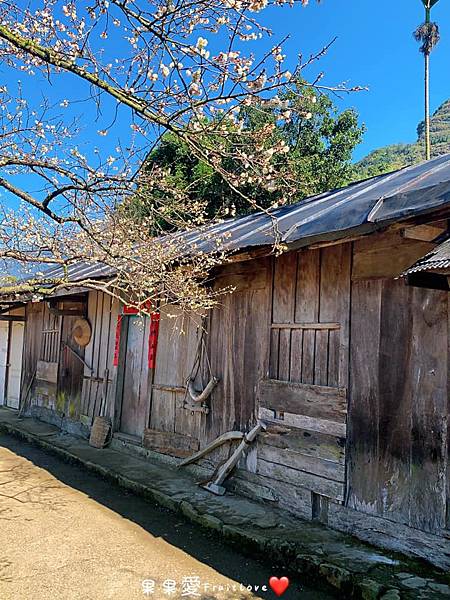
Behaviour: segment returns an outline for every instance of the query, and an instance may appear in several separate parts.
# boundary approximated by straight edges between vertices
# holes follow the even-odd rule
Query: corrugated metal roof
[[[67,270],[69,281],[74,282],[90,279],[106,278],[114,275],[114,270],[107,265],[96,262],[80,262],[69,265]],[[61,266],[55,266],[45,271],[44,276],[45,279],[50,279],[60,277],[63,273]]]
[[[409,275],[420,272],[431,271],[448,270],[450,267],[450,239],[448,239],[434,249],[422,258],[417,261],[413,266],[403,273],[403,275]]]
[[[338,239],[349,235],[353,232],[364,233],[373,231],[391,222],[400,221],[409,217],[429,212],[443,206],[450,206],[450,155],[446,155],[427,162],[353,184],[344,188],[324,193],[292,205],[285,206],[267,213],[260,213],[227,221],[196,232],[190,233],[185,236],[197,249],[204,251],[214,251],[217,237],[222,238],[221,248],[231,251],[236,251],[251,247],[273,244],[278,234],[280,242],[301,246],[326,239]]]
[[[180,232],[174,236],[183,240],[191,252],[213,252],[217,250],[236,252],[260,246],[271,245],[277,241],[300,248],[319,241],[336,240],[354,234],[370,233],[390,223],[400,221],[415,215],[425,214],[441,207],[450,206],[450,154],[420,164],[356,183],[343,188],[323,193],[305,200],[267,212],[263,212],[228,220],[189,232]],[[74,282],[88,278],[92,279],[112,276],[114,271],[109,267],[95,262],[83,262],[69,266],[69,279]],[[61,267],[55,267],[45,273],[46,278],[61,275]]]

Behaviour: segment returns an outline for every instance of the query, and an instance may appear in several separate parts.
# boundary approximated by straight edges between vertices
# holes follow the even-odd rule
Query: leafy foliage
[[[157,148],[147,157],[143,172],[150,173],[157,169],[162,169],[172,188],[189,197],[191,204],[194,198],[205,207],[209,217],[246,214],[259,208],[263,209],[293,201],[346,184],[354,178],[355,171],[351,161],[352,151],[361,140],[364,129],[358,122],[358,116],[354,110],[346,110],[340,113],[328,96],[303,85],[295,93],[285,92],[274,99],[249,106],[243,110],[243,129],[238,131],[230,128],[229,145],[242,144],[241,152],[249,157],[249,175],[247,183],[243,190],[246,198],[231,189],[219,172],[193,154],[185,143],[173,134],[166,134]],[[250,162],[254,153],[269,152],[276,144],[287,152],[278,152],[274,159],[275,170],[284,177],[293,193],[288,199],[277,190],[272,190],[270,183],[266,186],[252,178]],[[168,192],[165,188],[154,186],[141,191],[127,207],[139,219],[147,216]],[[245,134],[264,128],[269,132],[266,139],[267,147],[259,147],[251,142],[252,136]],[[231,153],[226,165],[227,171],[233,173],[238,168]],[[211,145],[214,141],[209,133],[205,144]],[[284,106],[292,106],[294,102],[295,110],[282,110]]]

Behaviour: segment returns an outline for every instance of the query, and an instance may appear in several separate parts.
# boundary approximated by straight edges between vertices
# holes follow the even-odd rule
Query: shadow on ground
[[[65,485],[81,492],[116,513],[138,525],[153,536],[161,538],[171,545],[180,549],[197,560],[232,580],[247,585],[257,586],[268,585],[269,577],[290,575],[288,566],[281,567],[257,561],[257,557],[244,556],[235,549],[224,544],[221,538],[188,522],[184,518],[133,494],[73,464],[68,463],[53,455],[29,443],[0,433],[0,446],[26,459],[38,467],[44,469]],[[334,597],[330,593],[306,587],[298,578],[291,577],[291,584],[286,593],[282,595],[282,600],[323,600]],[[276,598],[271,590],[267,592],[257,592],[257,596],[263,598]],[[215,599],[212,594],[201,597],[205,600]]]

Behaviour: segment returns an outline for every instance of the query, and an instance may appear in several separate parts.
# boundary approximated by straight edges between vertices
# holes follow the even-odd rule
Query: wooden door
[[[123,354],[124,359],[122,364],[123,374],[123,385],[122,406],[120,424],[120,431],[131,436],[141,437],[147,424],[147,419],[149,403],[149,398],[147,385],[148,371],[148,345],[149,323],[148,317],[130,315],[122,318],[123,335],[127,336],[124,341]]]
[[[200,316],[183,315],[178,307],[171,306],[163,308],[161,312],[155,370],[153,378],[150,423],[150,428],[144,440],[145,445],[160,452],[181,456],[185,453],[198,448],[203,416],[200,405],[194,410],[187,405],[193,405],[186,391],[186,383],[192,372],[203,324]],[[202,390],[206,382],[201,380],[200,372],[195,380],[196,389]]]
[[[84,358],[85,350],[74,341],[72,337],[72,332],[75,322],[80,316],[66,316],[62,317],[61,329],[59,363],[57,390],[57,406],[62,410],[72,419],[78,419],[80,415],[81,395],[83,383],[84,365]]]
[[[19,404],[22,368],[22,356],[24,333],[24,322],[14,321],[10,323],[10,335],[8,351],[7,376],[6,389],[6,405],[11,408],[19,409]]]

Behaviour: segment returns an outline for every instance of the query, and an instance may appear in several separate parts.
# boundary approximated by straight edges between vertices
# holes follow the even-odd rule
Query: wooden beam
[[[318,432],[336,436],[343,439],[346,435],[346,424],[333,421],[285,412],[282,414],[282,418],[277,418],[274,411],[266,408],[260,407],[258,411],[258,418],[267,423],[274,423],[278,425],[282,425],[304,430]]]
[[[224,264],[242,262],[268,256],[273,254],[273,249],[271,245],[263,246],[262,248],[245,251],[229,256]]]
[[[25,316],[13,315],[6,315],[0,314],[0,321],[7,321],[11,322],[14,321],[18,321],[22,322],[26,321],[26,320]]]
[[[302,487],[315,492],[323,496],[331,498],[339,501],[343,501],[344,495],[344,486],[342,482],[329,479],[280,464],[260,459],[258,459],[257,473],[275,480],[283,482],[287,481],[293,485]]]
[[[284,412],[337,422],[345,423],[347,411],[346,389],[306,384],[284,382],[275,380],[262,380],[260,384],[260,407],[279,412]]]
[[[185,394],[186,392],[186,388],[182,386],[177,386],[158,384],[152,384],[152,389],[161,391],[165,391]]]
[[[403,238],[416,240],[428,242],[432,241],[441,235],[446,231],[447,227],[440,227],[429,225],[418,225],[413,227],[405,228],[402,232],[402,236]]]
[[[400,232],[392,233],[375,234],[370,238],[363,239],[354,243],[354,249],[352,271],[352,280],[384,278],[394,278],[400,275],[420,258],[435,248],[435,245],[429,242],[407,239],[401,236]]]
[[[143,444],[144,448],[147,448],[163,454],[167,454],[182,457],[191,454],[199,449],[199,440],[187,435],[171,432],[164,432],[157,430],[149,429],[145,429],[143,436]]]
[[[345,438],[340,438],[335,436],[322,433],[292,428],[270,424],[267,428],[267,432],[261,435],[259,439],[259,446],[267,445],[310,457],[316,459],[334,462],[345,465]]]
[[[23,303],[19,303],[21,304],[8,304],[8,306],[2,306],[0,309],[0,315],[4,314],[10,311],[10,310],[14,310],[20,308],[25,307],[25,304]],[[1,307],[1,302],[0,305]]]
[[[333,330],[340,329],[340,323],[274,323],[270,325],[272,329],[290,329],[313,330]]]
[[[49,312],[54,315],[57,316],[75,316],[84,317],[86,313],[87,312],[83,309],[77,309],[73,310],[69,309],[63,309],[49,308]]]
[[[327,247],[334,246],[351,242],[358,240],[365,236],[370,234],[365,233],[365,234],[356,235],[350,236],[335,240],[321,242],[315,243],[306,247],[311,250],[325,248]]]
[[[345,464],[340,463],[309,456],[295,451],[275,447],[267,445],[260,445],[258,448],[258,460],[263,460],[299,470],[328,479],[344,483],[345,481]]]

